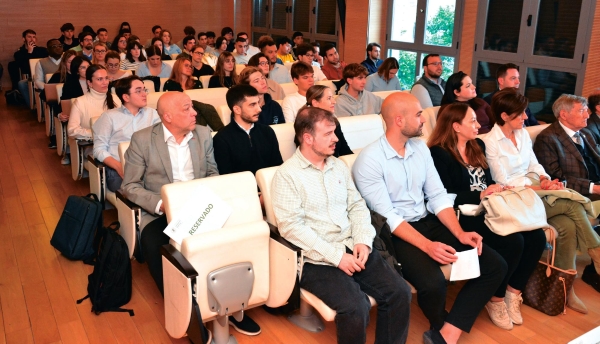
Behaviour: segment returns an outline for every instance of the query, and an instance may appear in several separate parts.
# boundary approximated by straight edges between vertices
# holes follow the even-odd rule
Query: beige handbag
[[[489,227],[491,231],[499,235],[504,236],[519,232],[548,227],[545,210],[543,202],[533,189],[522,187],[517,187],[485,196],[480,203],[486,211],[485,220],[485,224]]]

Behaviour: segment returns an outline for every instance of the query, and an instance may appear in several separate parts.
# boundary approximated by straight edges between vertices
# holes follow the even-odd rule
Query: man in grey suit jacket
[[[169,92],[160,97],[158,104],[158,113],[162,122],[134,133],[129,148],[124,155],[126,161],[122,189],[125,196],[143,209],[140,227],[142,229],[141,248],[151,273],[159,289],[163,293],[162,262],[159,250],[161,246],[169,243],[169,237],[163,232],[167,225],[160,193],[162,186],[166,184],[219,175],[213,153],[212,138],[209,131],[206,127],[196,125],[196,113],[193,108],[191,100],[186,94],[178,92]]]

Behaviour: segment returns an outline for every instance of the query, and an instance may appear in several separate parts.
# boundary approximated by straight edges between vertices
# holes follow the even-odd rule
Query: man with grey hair
[[[565,180],[568,187],[593,200],[600,200],[600,148],[592,133],[587,128],[589,115],[587,100],[583,97],[573,95],[563,94],[555,102],[552,108],[557,120],[539,134],[536,139],[534,146],[534,150],[539,162],[553,179]],[[592,263],[586,267],[582,276],[582,280],[590,285],[600,293],[600,276]],[[592,250],[588,250],[589,254],[593,255]]]

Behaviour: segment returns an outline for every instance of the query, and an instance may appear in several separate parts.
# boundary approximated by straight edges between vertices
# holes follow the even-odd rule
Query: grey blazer
[[[159,216],[154,211],[161,197],[161,187],[166,184],[173,183],[173,173],[168,148],[164,138],[164,132],[162,123],[158,123],[134,133],[129,147],[125,154],[126,161],[122,189],[123,193],[128,199],[137,204],[144,210],[140,225],[141,229]],[[214,159],[212,139],[210,132],[206,127],[196,125],[193,136],[189,143],[195,179],[218,175],[217,165]]]

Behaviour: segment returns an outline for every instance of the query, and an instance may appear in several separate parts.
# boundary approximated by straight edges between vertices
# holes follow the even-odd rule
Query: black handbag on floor
[[[97,229],[102,227],[102,205],[95,194],[89,194],[85,197],[79,196],[69,196],[62,214],[51,240],[51,245],[61,252],[62,255],[71,260],[84,260],[87,264],[91,258],[92,260],[95,253],[94,240]]]

